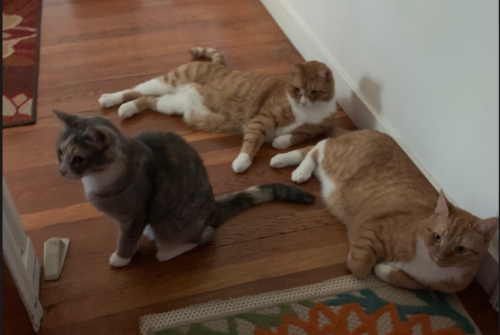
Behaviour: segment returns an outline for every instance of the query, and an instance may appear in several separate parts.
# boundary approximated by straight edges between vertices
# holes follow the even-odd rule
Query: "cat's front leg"
[[[347,266],[350,271],[354,277],[361,279],[365,278],[369,275],[373,268],[376,263],[376,256],[374,252],[370,248],[366,247],[361,247],[354,245],[351,249],[348,255]]]
[[[311,178],[312,174],[316,168],[318,164],[318,149],[313,148],[312,150],[309,150],[307,154],[298,167],[293,171],[292,176],[292,181],[299,183],[305,182]]]
[[[264,142],[268,133],[273,129],[274,123],[272,119],[264,114],[256,117],[251,120],[244,135],[243,144],[239,155],[233,162],[232,167],[235,173],[240,173],[246,171],[250,166],[254,157]]]
[[[275,138],[272,143],[273,148],[282,150],[287,149],[291,146],[292,146],[292,134],[283,134],[285,135],[281,135]]]
[[[278,136],[272,143],[272,146],[276,149],[282,150],[302,143],[308,140],[320,135],[321,132],[318,131],[309,133],[304,130],[306,126],[298,127],[299,130],[292,131],[291,133]],[[308,130],[311,127],[307,127]]]
[[[145,225],[141,224],[133,224],[126,227],[120,227],[117,250],[111,255],[109,261],[110,265],[116,268],[123,267],[129,264],[133,256],[136,252],[138,248],[138,242],[144,230]]]
[[[113,93],[102,94],[98,101],[101,106],[106,108],[114,106],[130,101],[137,99],[143,96],[160,96],[172,92],[173,90],[172,86],[167,82],[166,82],[164,77],[157,77],[159,78],[152,79],[140,84],[133,88]]]
[[[325,119],[322,123],[318,124],[304,124],[291,131],[290,133],[279,136],[273,141],[272,146],[277,149],[286,149],[293,146],[303,143],[308,140],[324,135],[329,135],[332,131],[332,127],[334,127],[334,115]]]
[[[252,162],[252,159],[249,154],[242,152],[241,151],[237,158],[233,161],[232,166],[234,172],[237,173],[241,173],[247,170],[250,166]]]
[[[386,263],[380,263],[375,266],[374,271],[378,278],[393,285],[409,289],[423,289],[426,287],[417,281],[412,277],[402,270],[396,268]]]
[[[313,146],[308,147],[297,150],[291,151],[287,153],[277,155],[272,158],[270,162],[271,167],[278,168],[283,168],[289,166],[297,165],[301,163],[304,159],[309,151],[315,147]]]

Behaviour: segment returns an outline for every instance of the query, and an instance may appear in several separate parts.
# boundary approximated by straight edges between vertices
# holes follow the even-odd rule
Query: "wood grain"
[[[327,212],[319,199],[321,186],[314,178],[302,186],[319,197],[316,205],[306,206],[279,203],[265,204],[240,214],[221,227],[214,241],[167,263],[156,262],[154,245],[144,240],[131,264],[117,271],[108,265],[108,257],[116,246],[117,228],[110,220],[87,203],[80,183],[65,181],[58,173],[54,143],[62,126],[50,114],[53,108],[88,116],[105,116],[131,137],[143,131],[173,131],[184,137],[202,156],[216,195],[263,183],[290,181],[291,168],[276,170],[269,167],[269,159],[279,151],[265,144],[247,173],[234,175],[230,164],[237,155],[242,141],[241,137],[201,132],[184,124],[181,119],[147,111],[122,122],[118,117],[116,107],[103,111],[96,102],[100,94],[129,87],[163,73],[189,60],[188,50],[194,46],[214,46],[225,56],[228,66],[242,70],[286,77],[290,63],[303,60],[258,0],[237,1],[217,0],[43,0],[38,119],[36,125],[4,129],[4,174],[25,227],[42,261],[44,240],[54,236],[70,238],[71,244],[61,278],[55,282],[42,283],[41,299],[45,307],[44,325],[40,334],[74,335],[85,334],[127,335],[138,334],[140,315],[163,312],[193,304],[309,284],[346,274],[345,260],[348,248],[344,226]],[[489,330],[498,330],[498,322],[484,317],[483,313],[474,317]],[[337,120],[347,129],[355,126],[341,111]],[[479,301],[474,301],[474,309],[488,309],[487,300],[482,295]],[[471,303],[471,295],[464,294],[465,303]]]

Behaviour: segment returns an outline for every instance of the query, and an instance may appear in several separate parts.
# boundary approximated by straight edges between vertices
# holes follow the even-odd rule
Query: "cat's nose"
[[[65,168],[59,167],[59,171],[62,176],[65,176],[67,174],[67,170],[63,169]]]

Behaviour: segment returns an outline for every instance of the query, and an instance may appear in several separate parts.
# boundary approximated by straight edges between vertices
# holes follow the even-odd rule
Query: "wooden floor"
[[[80,183],[66,181],[58,173],[54,144],[61,127],[51,114],[53,108],[89,116],[105,115],[130,136],[148,130],[174,131],[185,137],[201,155],[206,164],[215,193],[223,193],[266,182],[289,182],[292,169],[274,170],[269,167],[269,159],[278,152],[266,144],[257,157],[254,164],[246,174],[234,175],[230,164],[240,150],[241,138],[203,133],[186,126],[180,119],[146,112],[121,123],[115,109],[101,110],[96,102],[100,94],[125,88],[160,74],[189,60],[188,49],[194,46],[216,47],[226,58],[228,66],[244,70],[285,76],[290,62],[301,61],[300,56],[257,0],[234,1],[216,0],[43,0],[43,7],[37,125],[4,130],[4,175],[27,231],[35,245],[39,258],[43,258],[43,243],[48,237],[70,237],[71,245],[61,280],[42,284],[42,302],[46,309],[42,334],[72,335],[87,334],[125,335],[138,333],[138,320],[141,315],[166,311],[195,303],[279,289],[316,282],[347,273],[345,263],[348,248],[344,227],[324,209],[320,200],[313,207],[278,203],[266,204],[241,214],[222,227],[216,241],[166,263],[156,262],[154,246],[144,241],[131,264],[124,269],[114,270],[108,264],[108,257],[114,250],[117,230],[114,224],[87,203]],[[498,315],[489,307],[486,297],[474,284],[462,297],[486,335],[498,332]],[[303,187],[319,195],[319,183],[312,179]],[[353,127],[348,119],[341,113],[340,118],[346,127]]]

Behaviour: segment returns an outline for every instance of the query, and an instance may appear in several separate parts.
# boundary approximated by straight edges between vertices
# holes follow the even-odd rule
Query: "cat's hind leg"
[[[168,115],[183,115],[187,107],[186,104],[186,97],[183,91],[172,94],[166,94],[159,97],[147,96],[143,96],[123,104],[119,107],[118,112],[120,118],[128,118],[145,110],[151,110]]]
[[[289,153],[279,154],[273,157],[270,162],[270,166],[276,168],[283,168],[289,166],[297,165],[301,163],[304,159],[309,151],[311,151],[315,146],[308,146],[308,147],[288,152]]]
[[[99,100],[99,104],[103,107],[110,107],[139,98],[142,96],[155,96],[157,97],[178,92],[180,90],[188,83],[192,82],[193,77],[196,73],[196,63],[189,63],[179,66],[179,67],[163,76],[152,79],[138,85],[133,88],[113,93],[105,94],[102,95]]]
[[[425,287],[424,285],[418,282],[412,277],[405,272],[390,265],[385,263],[380,263],[374,266],[374,271],[378,278],[393,285],[401,287],[408,289],[424,289]]]
[[[207,226],[198,234],[194,236],[186,237],[180,242],[165,242],[157,241],[158,250],[157,255],[157,259],[162,262],[167,261],[193,249],[198,246],[209,242],[215,237],[216,231],[212,226]]]
[[[175,92],[175,87],[169,82],[164,78],[168,76],[163,76],[152,79],[140,84],[133,88],[113,93],[103,94],[99,99],[99,104],[105,108],[114,106],[129,101],[136,99],[140,97],[149,95],[154,96],[160,96],[166,94]]]

